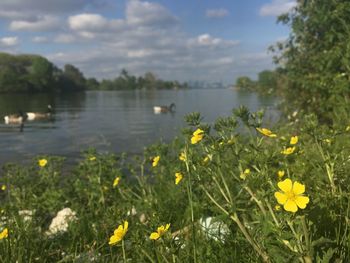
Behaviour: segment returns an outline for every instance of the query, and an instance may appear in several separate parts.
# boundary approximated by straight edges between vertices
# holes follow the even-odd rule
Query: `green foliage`
[[[195,113],[187,116],[188,127],[181,137],[168,144],[155,144],[145,150],[144,155],[130,158],[125,155],[100,154],[92,150],[83,153],[76,166],[66,170],[64,158],[41,156],[28,165],[7,164],[4,168],[0,178],[0,210],[1,216],[0,233],[6,226],[9,230],[9,237],[0,240],[1,262],[233,262],[348,262],[350,257],[348,220],[350,216],[350,180],[348,176],[350,148],[350,128],[339,123],[330,128],[319,123],[316,115],[309,115],[296,122],[291,122],[274,129],[278,137],[271,137],[258,133],[256,129],[262,125],[263,112],[250,113],[245,106],[233,111],[233,116],[218,119],[213,126],[202,123],[200,113]],[[306,186],[305,196],[310,198],[305,208],[293,213],[284,210],[283,205],[279,207],[274,193],[281,190],[277,185],[287,178]],[[52,235],[47,234],[51,220],[60,209],[68,207],[76,212],[76,219],[70,222],[66,230]],[[121,242],[109,247],[108,241],[114,230],[126,220],[129,222],[129,229]],[[169,223],[171,228],[159,240],[153,241],[148,238],[160,226]],[[282,154],[282,150],[291,146],[290,137],[297,135],[299,139],[292,154]],[[193,145],[191,138],[198,127],[204,131],[203,137]],[[175,185],[175,173],[182,173],[183,179]],[[48,163],[43,167],[39,167],[38,160],[46,157]],[[156,166],[151,166],[156,155],[161,158]],[[29,219],[24,216],[25,209],[33,212]],[[120,177],[119,185],[113,186],[114,179]],[[286,172],[281,179],[278,175],[278,171]],[[244,135],[236,129],[244,130]]]
[[[164,81],[157,78],[153,73],[148,72],[143,76],[138,77],[131,75],[124,68],[121,72],[119,76],[112,80],[103,80],[100,82],[94,78],[90,78],[86,79],[81,71],[76,67],[70,64],[65,65],[63,70],[59,69],[52,63],[45,58],[37,55],[12,55],[4,53],[0,53],[0,93],[5,92],[74,92],[88,90],[124,90],[147,89],[169,89],[188,88],[187,83],[181,84],[176,81]]]
[[[289,25],[292,31],[287,41],[283,43],[278,43],[272,50],[280,53],[276,55],[276,62],[280,64],[285,70],[288,80],[288,85],[284,91],[285,102],[284,106],[287,111],[302,110],[308,113],[313,113],[320,117],[323,122],[332,123],[335,114],[336,116],[340,112],[345,113],[349,112],[350,70],[350,2],[346,0],[319,0],[315,1],[298,1],[298,5],[294,11],[280,17],[279,21],[284,24]]]

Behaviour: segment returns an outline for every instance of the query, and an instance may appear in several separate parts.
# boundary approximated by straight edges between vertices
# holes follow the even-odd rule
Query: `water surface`
[[[9,161],[19,161],[27,160],[41,154],[60,155],[74,158],[78,156],[81,151],[91,147],[96,148],[100,151],[138,153],[142,152],[144,147],[160,140],[168,142],[185,126],[183,115],[196,111],[200,112],[205,122],[210,123],[220,116],[229,116],[234,108],[244,104],[253,111],[262,108],[267,108],[270,118],[275,118],[278,114],[274,107],[277,99],[271,98],[260,98],[255,94],[225,89],[198,89],[196,90],[169,90],[125,91],[91,91],[84,93],[51,95],[45,94],[0,94],[0,165]],[[47,104],[53,105],[55,112],[55,119],[47,121],[26,122],[22,133],[17,125],[6,125],[3,121],[3,116],[10,113],[16,113],[21,109],[25,111],[45,111]],[[153,105],[168,105],[173,102],[176,104],[176,112],[172,114],[153,114]]]

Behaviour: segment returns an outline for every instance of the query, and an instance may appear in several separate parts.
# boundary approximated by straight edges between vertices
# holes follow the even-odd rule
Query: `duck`
[[[4,116],[5,125],[6,124],[21,124],[21,125],[26,121],[27,117],[27,116],[24,112],[20,110],[18,114],[12,114]]]
[[[164,113],[171,112],[173,113],[175,111],[176,105],[173,103],[172,103],[168,106],[154,106],[153,109],[155,114]]]
[[[47,111],[46,113],[42,112],[26,112],[27,120],[31,121],[36,120],[42,120],[49,119],[51,117],[52,113],[52,106],[50,105],[47,106]]]

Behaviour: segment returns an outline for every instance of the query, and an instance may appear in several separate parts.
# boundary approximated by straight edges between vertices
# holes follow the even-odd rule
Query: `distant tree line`
[[[274,70],[265,70],[258,73],[258,78],[256,81],[246,76],[237,77],[235,85],[236,89],[241,90],[245,90],[260,93],[258,94],[269,95],[267,94],[281,95],[286,86],[287,79],[284,70],[280,68]]]
[[[90,90],[106,90],[161,89],[187,88],[187,84],[181,84],[176,81],[164,81],[157,78],[153,73],[149,72],[143,76],[137,77],[129,74],[125,69],[113,80],[105,80],[99,81],[94,78],[85,78],[82,72],[76,67],[70,64],[66,64],[62,70],[44,57],[37,55],[13,55],[5,53],[0,53],[0,93],[7,92],[70,92]]]

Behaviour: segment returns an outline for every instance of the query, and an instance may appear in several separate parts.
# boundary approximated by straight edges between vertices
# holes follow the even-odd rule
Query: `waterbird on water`
[[[27,116],[21,109],[18,114],[12,114],[4,116],[5,125],[6,124],[23,124],[26,119],[27,119]]]
[[[27,119],[28,121],[37,120],[42,120],[49,119],[51,117],[52,113],[52,107],[53,106],[49,105],[47,107],[47,112],[26,112]]]
[[[171,112],[172,114],[175,110],[176,106],[174,103],[172,103],[168,106],[154,106],[153,109],[155,114],[164,113]]]

